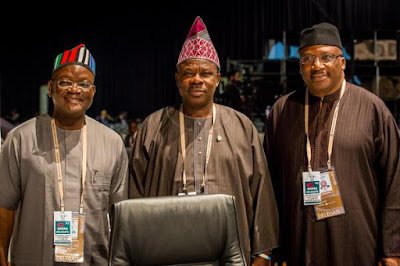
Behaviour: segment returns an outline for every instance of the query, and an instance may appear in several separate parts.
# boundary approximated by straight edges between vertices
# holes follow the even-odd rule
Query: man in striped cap
[[[238,212],[240,239],[248,266],[253,255],[253,265],[266,265],[267,260],[260,256],[267,252],[278,245],[278,216],[272,187],[266,161],[257,131],[250,119],[237,111],[225,106],[214,104],[213,97],[220,80],[220,61],[206,27],[201,19],[197,16],[184,43],[177,62],[175,78],[182,100],[182,105],[173,107],[166,107],[150,115],[143,123],[137,134],[132,156],[133,174],[134,181],[130,183],[130,198],[184,194],[214,194],[221,193],[235,196]],[[197,241],[193,238],[187,241]]]
[[[67,262],[82,263],[86,265],[106,265],[108,257],[109,218],[108,213],[112,204],[127,197],[127,188],[125,184],[128,173],[128,160],[122,139],[114,131],[85,115],[86,110],[91,106],[96,89],[94,83],[96,71],[95,61],[87,48],[81,44],[76,47],[59,54],[54,61],[52,77],[48,84],[48,95],[53,99],[54,107],[53,113],[38,116],[22,124],[9,133],[0,156],[0,264],[4,265],[13,226],[14,227],[11,257],[12,265],[50,265]],[[14,213],[18,211],[14,226]]]

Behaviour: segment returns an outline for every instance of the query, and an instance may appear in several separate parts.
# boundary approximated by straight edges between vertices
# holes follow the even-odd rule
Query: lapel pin
[[[217,137],[217,142],[221,142],[222,140],[222,138],[219,134]]]

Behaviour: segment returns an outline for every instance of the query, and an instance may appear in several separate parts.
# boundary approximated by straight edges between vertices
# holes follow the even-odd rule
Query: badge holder
[[[54,212],[54,245],[60,245],[67,246],[72,244],[72,212],[70,211],[58,211]]]
[[[54,244],[55,248],[54,253],[54,258],[55,262],[81,263],[84,262],[84,234],[85,216],[83,212],[84,198],[84,192],[86,176],[87,154],[87,131],[86,124],[83,125],[82,130],[82,180],[82,189],[79,212],[65,211],[64,198],[63,182],[61,166],[61,159],[56,128],[55,119],[51,118],[51,125],[53,140],[57,172],[58,189],[60,197],[60,207],[61,211],[54,211]]]
[[[71,244],[67,245],[62,245],[55,243],[55,262],[81,263],[84,261],[84,235],[85,215],[78,212],[72,212],[71,229],[70,235],[71,237]],[[55,224],[57,223],[55,219]]]
[[[316,171],[311,171],[313,172],[303,172],[302,177],[303,175],[303,195],[304,205],[306,206],[319,204],[321,203],[320,182],[320,172]]]
[[[181,103],[179,111],[179,120],[181,149],[182,159],[182,178],[183,182],[182,187],[183,192],[179,193],[178,192],[178,196],[193,196],[197,194],[197,191],[189,192],[187,189],[187,183],[185,170],[186,152],[185,128],[184,121],[183,105]],[[210,156],[211,149],[212,143],[213,129],[214,123],[216,119],[216,114],[217,110],[215,104],[213,104],[212,123],[209,133],[206,152],[205,172],[203,175],[203,180],[200,191],[200,195],[205,193],[205,184],[207,167]],[[222,140],[222,136],[218,136],[217,139],[218,142]]]
[[[321,203],[314,206],[315,214],[317,220],[320,220],[340,215],[344,214],[345,212],[341,195],[334,168],[329,169],[325,169],[321,170],[321,184],[320,188],[321,192]]]
[[[304,126],[307,139],[306,148],[309,172],[303,172],[303,187],[304,205],[314,205],[314,209],[317,220],[320,220],[335,216],[340,215],[345,213],[339,188],[334,169],[331,164],[331,158],[333,150],[333,144],[339,109],[341,99],[346,89],[346,81],[343,80],[339,99],[334,111],[329,135],[327,155],[328,154],[327,167],[324,171],[312,172],[311,161],[312,156],[310,139],[308,134],[309,118],[309,111],[308,88],[305,92]],[[312,179],[314,173],[318,173],[318,177],[320,182],[316,189],[314,186],[318,184]]]

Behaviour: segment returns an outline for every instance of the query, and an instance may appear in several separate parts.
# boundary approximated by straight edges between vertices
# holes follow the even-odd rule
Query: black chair
[[[113,208],[113,221],[110,252],[110,265],[241,265],[246,265],[245,259],[239,239],[238,232],[235,200],[233,196],[223,195],[200,195],[196,196],[178,196],[147,198],[128,200],[116,203]]]

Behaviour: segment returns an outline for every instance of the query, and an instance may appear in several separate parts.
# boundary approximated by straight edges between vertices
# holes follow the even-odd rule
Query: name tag
[[[72,244],[72,212],[70,211],[65,211],[63,212],[59,211],[55,211],[54,214],[54,245],[65,245],[67,246]]]
[[[314,208],[317,220],[320,220],[340,215],[344,214],[345,212],[335,172],[333,168],[326,171],[321,172],[321,204],[315,205]]]
[[[71,222],[70,232],[71,238],[71,243],[68,245],[55,245],[55,262],[83,263],[84,261],[84,233],[85,219],[85,215],[78,212],[70,212],[72,217]]]
[[[303,195],[304,205],[306,206],[320,204],[321,202],[320,181],[320,172],[318,171],[317,171],[310,172],[303,172],[302,176],[303,178]]]

